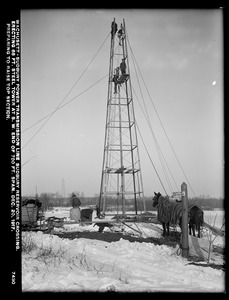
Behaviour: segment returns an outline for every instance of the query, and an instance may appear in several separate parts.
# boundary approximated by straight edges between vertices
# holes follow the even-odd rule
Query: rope
[[[179,245],[176,251],[176,253],[179,257],[181,254],[181,252],[182,250],[180,246]]]
[[[109,75],[107,74],[104,76],[89,87],[71,99],[64,104],[55,109],[55,110],[44,117],[32,125],[28,128],[26,130],[32,127],[48,117],[47,121],[42,125],[30,139],[22,148],[23,150],[29,143],[39,132],[49,120],[54,113],[61,109],[68,104],[77,98],[90,89],[101,81]]]
[[[172,191],[170,182],[164,166],[162,158],[163,158],[166,164],[166,165],[170,172],[170,173],[175,183],[174,177],[173,177],[171,172],[166,161],[162,151],[158,143],[151,124],[147,109],[145,103],[142,91],[138,77],[135,66],[134,61],[133,62],[134,67],[136,75],[136,76],[140,91],[142,97],[145,110],[145,113],[141,105],[134,89],[133,90],[138,102],[144,116],[147,122],[154,140],[156,147],[156,148],[162,167],[167,183],[170,188],[170,191]],[[152,162],[151,156],[150,158],[151,162]],[[145,148],[147,147],[144,144]],[[149,155],[148,149],[147,152]],[[155,173],[158,175],[158,172]],[[160,181],[162,180],[159,177]],[[153,165],[154,167],[156,166],[154,165]],[[133,61],[133,56],[132,59]],[[139,128],[138,129],[140,132]],[[177,187],[176,183],[175,184]],[[167,195],[167,192],[166,193]]]
[[[196,197],[196,196],[188,179],[186,175],[175,151],[170,140],[166,131],[161,120],[154,104],[148,89],[146,85],[145,81],[143,77],[140,69],[137,63],[132,49],[130,45],[129,40],[128,41],[128,42],[131,52],[132,53],[138,69],[143,82],[149,97],[152,105],[155,111],[159,121],[161,125],[166,137],[171,148],[175,157],[182,172],[185,178],[191,189],[194,196]]]
[[[80,76],[68,92],[65,96],[60,102],[56,108],[48,115],[48,118],[44,123],[36,132],[22,148],[23,150],[32,140],[39,132],[51,118],[56,111],[60,109],[61,105],[65,100],[70,93],[79,81],[83,76],[89,67],[92,63],[95,58],[98,54],[108,38],[110,34],[111,33],[109,33],[104,41],[94,56]],[[29,128],[30,128],[39,122],[36,122],[36,123],[30,126]],[[83,93],[82,91],[81,95]],[[26,131],[28,129],[27,127]],[[25,131],[24,129],[23,133]]]
[[[82,94],[90,89],[98,83],[108,76],[108,74],[107,74],[101,78],[93,84],[83,91],[77,95],[75,96],[64,104],[62,105],[57,109],[55,110],[57,111],[61,109],[65,106],[71,102],[75,99],[82,95]],[[48,114],[39,120],[28,127],[22,131],[22,133],[26,131],[42,121],[51,115],[54,112],[52,112]]]
[[[23,163],[21,167],[22,167],[32,159],[38,156],[39,155],[34,155],[36,156],[33,156],[27,160],[27,161]]]
[[[172,188],[164,163],[164,161],[174,182],[178,190],[178,188],[171,171],[164,156],[162,151],[156,138],[156,136],[152,128],[149,115],[146,106],[139,80],[137,71],[136,70],[136,66],[137,64],[136,59],[134,64],[134,56],[132,54],[132,59],[136,76],[142,99],[143,99],[143,101],[145,112],[144,112],[142,107],[137,97],[138,102],[145,118],[147,122],[154,140],[154,141],[159,159],[161,164],[164,175],[168,185],[171,193],[172,193]],[[133,52],[131,48],[131,53],[133,54]],[[136,94],[134,90],[135,96]]]
[[[147,148],[145,144],[142,136],[137,123],[136,124],[137,128],[143,144],[149,158],[152,165],[154,169],[161,184],[162,188],[163,188],[166,195],[167,195],[166,189],[165,188],[159,175],[159,173],[158,173],[156,168],[149,153]]]
[[[161,149],[154,133],[149,119],[147,121],[147,119],[140,103],[135,91],[134,92],[134,88],[133,90],[139,105],[146,120],[150,129],[152,135],[154,139],[155,144],[159,159],[160,160],[164,175],[165,175],[166,180],[171,192],[172,192],[172,189],[171,184],[169,180],[168,174],[166,172],[165,165],[164,167],[163,158],[164,160],[164,161],[176,187],[179,189],[176,183],[173,175],[167,163],[163,153]],[[147,109],[146,110],[147,112]]]

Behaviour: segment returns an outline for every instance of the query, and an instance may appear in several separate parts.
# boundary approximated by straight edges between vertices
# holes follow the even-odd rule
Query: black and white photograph
[[[5,120],[11,129],[10,140],[10,180],[11,230],[13,251],[20,253],[20,288],[22,292],[36,292],[153,293],[157,292],[174,293],[225,293],[225,219],[224,196],[224,37],[223,7],[198,9],[105,9],[21,9],[17,19],[5,24],[6,63]],[[12,286],[18,278],[12,270]]]

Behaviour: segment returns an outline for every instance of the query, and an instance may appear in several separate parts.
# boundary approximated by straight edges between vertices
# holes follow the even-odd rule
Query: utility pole
[[[35,187],[36,194],[35,192],[35,198],[38,198],[37,188],[37,184]]]
[[[64,199],[65,197],[65,181],[66,180],[62,179],[61,188],[61,194]]]
[[[135,117],[134,110],[131,80],[127,46],[127,33],[124,19],[119,29],[114,19],[112,23],[110,52],[108,89],[104,147],[103,158],[102,172],[99,201],[99,207],[101,212],[106,212],[111,202],[115,202],[117,206],[121,206],[122,216],[124,217],[126,213],[126,201],[129,200],[134,205],[135,213],[137,214],[140,201],[143,201],[144,210],[145,210],[142,178],[141,173]]]
[[[183,257],[187,258],[188,256],[189,251],[188,232],[188,198],[187,189],[187,185],[184,181],[181,186],[182,198],[182,257]]]

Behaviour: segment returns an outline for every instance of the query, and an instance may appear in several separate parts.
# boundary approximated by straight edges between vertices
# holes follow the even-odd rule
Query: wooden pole
[[[187,258],[188,256],[189,249],[188,236],[188,198],[187,189],[187,185],[184,181],[181,186],[182,198],[182,257],[183,257]]]

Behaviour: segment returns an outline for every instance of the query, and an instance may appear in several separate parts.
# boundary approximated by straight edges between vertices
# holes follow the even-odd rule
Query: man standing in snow
[[[80,207],[81,203],[80,199],[76,197],[77,196],[73,193],[72,192],[71,200],[72,208],[70,210],[70,219],[75,221],[78,222],[80,221],[81,217]]]
[[[76,197],[75,193],[72,193],[71,199],[71,203],[73,208],[75,207],[79,207],[81,204],[81,202],[79,198],[77,197]]]

